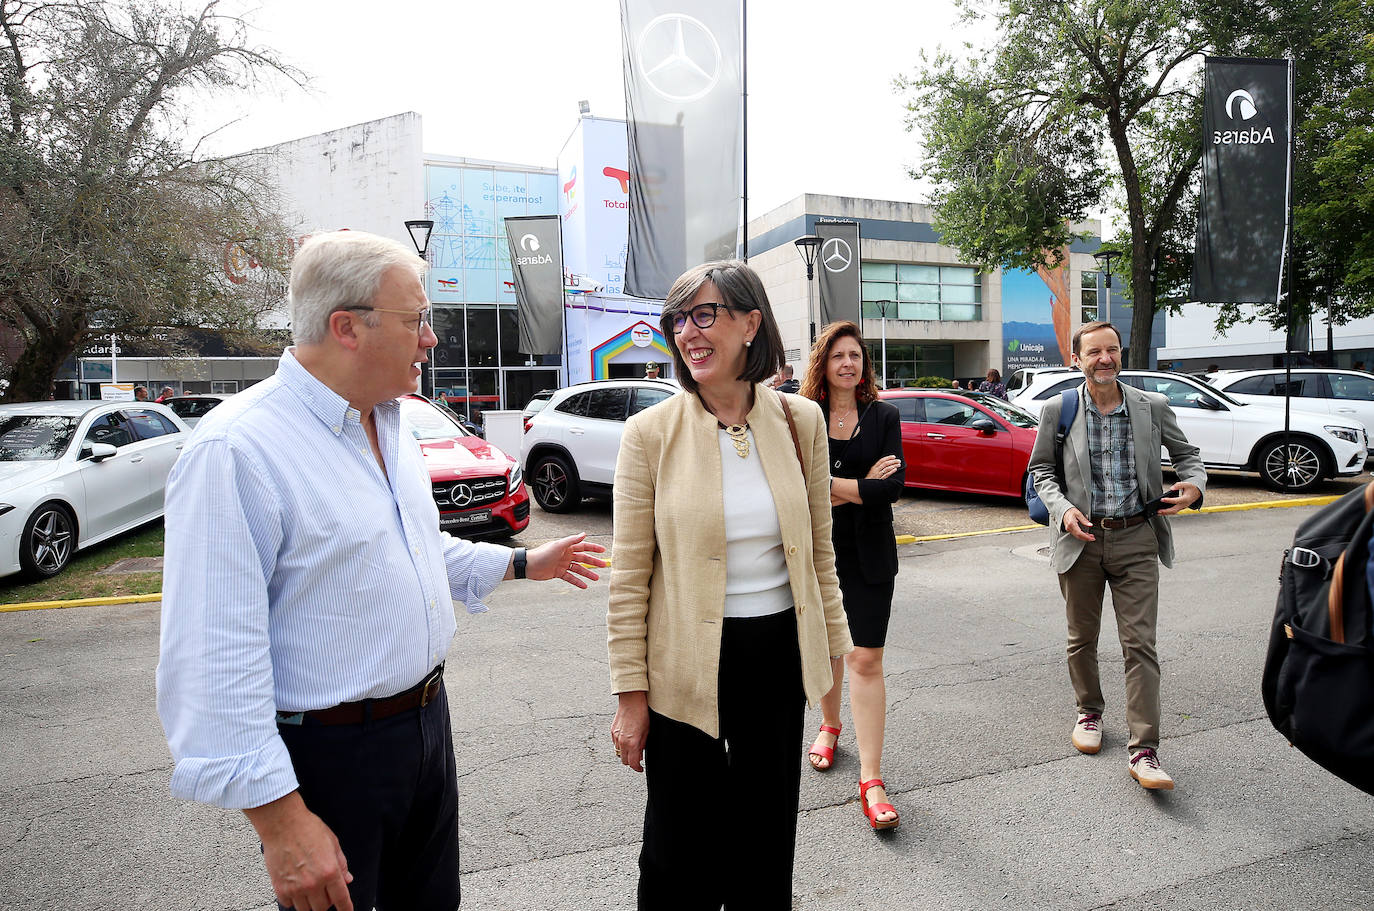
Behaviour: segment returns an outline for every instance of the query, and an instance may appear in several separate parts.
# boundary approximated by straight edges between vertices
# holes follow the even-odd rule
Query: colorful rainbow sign
[[[614,357],[632,348],[652,349],[660,353],[664,362],[672,359],[660,330],[646,321],[639,321],[591,349],[591,357],[594,379],[605,379],[609,377],[608,365]]]

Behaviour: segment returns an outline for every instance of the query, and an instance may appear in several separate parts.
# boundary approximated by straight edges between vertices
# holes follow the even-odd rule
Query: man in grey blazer
[[[1174,781],[1161,767],[1157,755],[1161,711],[1156,636],[1160,562],[1171,567],[1174,554],[1168,516],[1201,504],[1207,476],[1196,447],[1188,442],[1164,396],[1120,383],[1121,339],[1110,323],[1096,322],[1083,325],[1073,337],[1072,362],[1088,379],[1078,391],[1078,411],[1064,441],[1062,475],[1056,463],[1055,439],[1062,407],[1060,396],[1046,403],[1028,467],[1039,495],[1048,508],[1052,533],[1052,560],[1066,604],[1069,671],[1079,710],[1071,741],[1079,751],[1095,755],[1101,748],[1101,717],[1104,705],[1096,654],[1105,586],[1110,585],[1125,664],[1129,771],[1145,789],[1173,789]],[[1167,449],[1178,479],[1164,495],[1160,446]]]

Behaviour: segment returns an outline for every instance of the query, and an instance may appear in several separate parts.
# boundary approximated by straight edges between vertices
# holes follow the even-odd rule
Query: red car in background
[[[1039,420],[1019,407],[988,393],[920,388],[882,390],[880,397],[896,406],[900,415],[906,486],[1022,498],[1023,483]]]
[[[508,537],[524,529],[529,523],[530,501],[519,464],[500,449],[468,431],[448,412],[415,393],[399,398],[402,423],[418,441],[431,478],[432,490],[440,515],[440,530],[465,538]]]

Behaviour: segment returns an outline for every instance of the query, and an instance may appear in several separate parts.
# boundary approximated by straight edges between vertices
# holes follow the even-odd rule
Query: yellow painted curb
[[[1188,510],[1170,518],[1177,518],[1202,513],[1212,513],[1306,506],[1319,506],[1326,505],[1340,499],[1341,495],[1326,496],[1265,501],[1204,507],[1200,510]],[[896,535],[896,541],[898,545],[930,542],[1040,529],[1046,527],[1036,524],[1029,524],[976,531],[924,536]]]
[[[66,601],[31,602],[0,606],[0,613],[35,610],[58,609],[88,606],[103,606],[156,601],[162,598],[161,592],[144,595],[81,599]],[[1319,506],[1328,504],[1340,499],[1340,495],[1289,499],[1205,507],[1198,511],[1187,511],[1178,515],[1189,515],[1195,512],[1207,513],[1304,506]],[[895,544],[902,545],[913,544],[1040,529],[1044,527],[1037,524],[1030,524],[967,532],[925,536],[899,535],[895,536]],[[583,563],[585,567],[597,569],[589,564]],[[607,570],[611,561],[607,558]]]
[[[103,606],[133,603],[142,603],[161,600],[163,594],[159,592],[150,594],[79,599],[60,601],[30,602],[7,605],[0,605],[0,612],[10,612],[94,606]]]

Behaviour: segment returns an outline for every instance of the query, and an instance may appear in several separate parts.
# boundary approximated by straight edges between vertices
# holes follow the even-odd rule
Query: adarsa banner
[[[1203,303],[1278,303],[1282,275],[1290,187],[1291,69],[1288,60],[1208,57],[1205,64],[1202,184],[1190,298]]]

